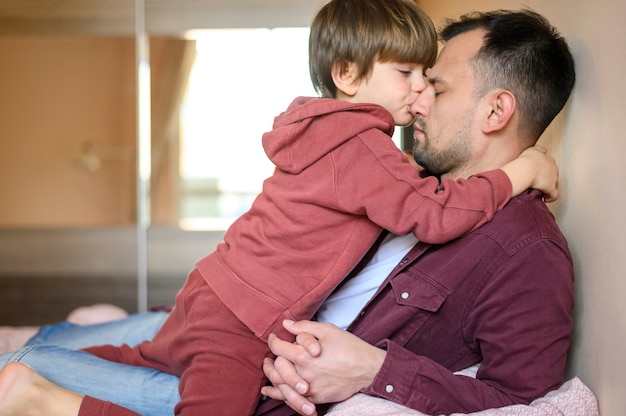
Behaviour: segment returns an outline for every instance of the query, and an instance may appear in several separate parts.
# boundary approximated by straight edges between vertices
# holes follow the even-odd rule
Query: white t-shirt
[[[326,300],[317,313],[317,320],[321,322],[330,322],[345,330],[365,305],[373,296],[381,284],[393,269],[418,241],[413,234],[409,234],[400,236],[390,233],[385,238],[368,264],[355,276],[347,281]]]

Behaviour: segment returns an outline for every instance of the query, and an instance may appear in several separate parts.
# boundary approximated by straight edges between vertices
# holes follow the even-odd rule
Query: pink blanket
[[[527,405],[515,405],[467,414],[456,413],[451,416],[517,416],[599,416],[598,404],[595,396],[592,391],[577,378],[573,378],[562,385],[560,389],[551,392]],[[349,399],[333,406],[327,416],[428,416],[423,413],[405,407],[387,400],[362,394],[357,394]]]

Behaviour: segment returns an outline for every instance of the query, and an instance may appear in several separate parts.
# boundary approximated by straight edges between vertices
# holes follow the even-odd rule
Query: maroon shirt
[[[526,404],[560,386],[563,381],[573,324],[571,313],[573,306],[573,265],[566,241],[537,191],[530,191],[515,198],[488,223],[466,236],[444,245],[417,244],[392,272],[378,292],[348,329],[363,339],[388,350],[386,359],[374,382],[362,392],[389,399],[428,414],[467,413],[519,403]],[[294,415],[293,410],[269,399],[258,408],[257,415]],[[476,379],[452,374],[481,360],[481,365]]]

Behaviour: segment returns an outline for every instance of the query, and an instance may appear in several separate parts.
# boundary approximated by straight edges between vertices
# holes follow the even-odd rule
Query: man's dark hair
[[[473,13],[463,16],[457,21],[448,23],[440,32],[440,39],[445,42],[462,33],[474,30],[485,30],[483,46],[473,59],[475,77],[477,84],[477,94],[483,94],[494,88],[506,89],[514,94],[520,114],[520,125],[526,136],[537,139],[561,110],[567,101],[575,82],[575,70],[573,57],[565,40],[546,18],[533,11],[526,9],[518,11],[499,10],[483,13]]]

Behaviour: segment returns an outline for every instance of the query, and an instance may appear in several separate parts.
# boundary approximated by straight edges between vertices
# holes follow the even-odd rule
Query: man
[[[265,372],[277,388],[266,387],[263,392],[278,400],[284,399],[299,412],[312,415],[314,404],[336,402],[360,391],[399,402],[429,413],[446,413],[527,402],[558,386],[562,380],[572,325],[572,265],[567,245],[538,193],[531,191],[511,201],[493,221],[471,234],[441,247],[418,243],[411,249],[400,236],[401,245],[392,250],[401,260],[378,289],[346,331],[328,324],[302,321],[285,327],[298,335],[296,345],[272,338],[269,345],[279,357],[274,364],[266,360]],[[432,85],[412,107],[417,116],[415,154],[419,163],[440,176],[462,177],[512,159],[533,143],[567,100],[574,81],[573,64],[566,45],[541,18],[531,13],[495,13],[464,23],[468,32],[454,33],[428,77]],[[7,366],[0,376],[0,398],[14,398],[0,403],[0,407],[14,405],[19,394],[28,394],[30,385],[38,388],[39,398],[62,409],[58,412],[49,411],[45,414],[73,414],[82,397],[58,389],[19,364]],[[494,40],[514,47],[500,64],[490,56],[473,58],[486,38],[483,30],[477,30],[483,20],[513,37]],[[261,405],[257,414],[294,414],[290,408],[270,399]],[[146,399],[153,403],[177,386],[175,376],[158,383],[158,396],[152,389]],[[346,281],[335,295],[355,297],[353,281],[359,289],[364,283],[360,276]],[[452,372],[482,361],[476,379],[456,376]],[[540,69],[516,61],[504,79],[492,78],[482,74],[498,74],[513,60],[536,62]],[[331,298],[319,315],[323,319],[336,312]],[[518,41],[532,55],[522,60]],[[135,384],[133,380],[111,373],[121,383]],[[533,51],[539,43],[547,55],[538,57]],[[385,248],[398,239],[385,237],[381,244]],[[537,108],[539,119],[525,110]],[[290,359],[304,378],[293,372]],[[540,91],[535,103],[528,99]],[[524,83],[537,84],[536,91]],[[554,70],[543,73],[555,62]]]
[[[360,392],[382,397],[429,414],[464,413],[519,403],[527,403],[560,386],[563,380],[572,327],[573,289],[572,260],[565,240],[536,190],[516,197],[487,224],[468,235],[441,246],[417,243],[396,267],[345,332],[326,323],[303,321],[284,326],[299,337],[294,345],[272,337],[269,345],[278,358],[265,361],[265,372],[274,385],[263,388],[263,393],[287,404],[301,414],[316,414],[314,404],[340,401]],[[574,84],[574,65],[567,44],[545,20],[531,11],[474,14],[444,28],[441,35],[445,44],[436,63],[427,73],[431,86],[422,93],[412,108],[416,115],[414,157],[418,163],[440,177],[462,178],[507,162],[532,145],[564,105]],[[260,406],[258,414],[285,415],[294,413],[281,402],[268,401]],[[475,379],[453,373],[482,361]]]

